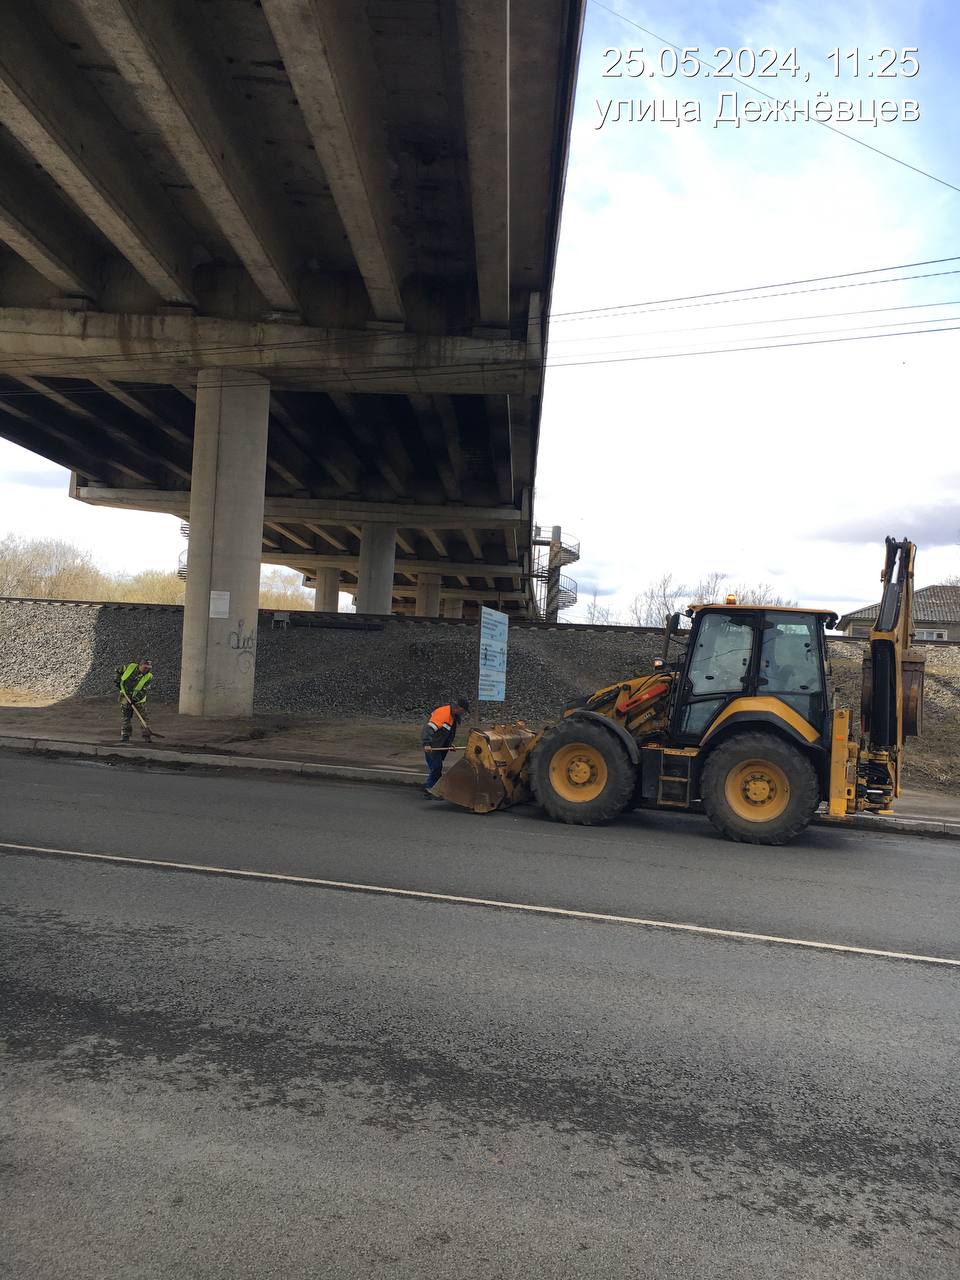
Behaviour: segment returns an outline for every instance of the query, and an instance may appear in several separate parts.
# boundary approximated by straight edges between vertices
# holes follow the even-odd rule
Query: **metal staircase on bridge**
[[[559,611],[570,607],[578,601],[577,582],[559,571],[580,559],[580,542],[563,534],[560,526],[547,526],[535,525],[533,529],[533,564],[532,575],[535,600],[540,617],[547,621],[557,621]]]
[[[179,554],[178,562],[177,577],[185,582],[187,575],[188,548]],[[182,536],[189,541],[189,523],[183,520],[180,525],[180,531]]]

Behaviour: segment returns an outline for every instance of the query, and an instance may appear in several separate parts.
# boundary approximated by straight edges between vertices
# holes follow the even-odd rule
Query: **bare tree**
[[[280,568],[274,568],[261,575],[259,604],[261,608],[285,610],[312,610],[314,601],[313,591],[303,588],[299,574]]]
[[[672,614],[681,610],[691,603],[705,603],[720,599],[720,588],[726,577],[720,570],[710,570],[693,586],[674,580],[672,572],[664,574],[634,598],[630,611],[631,620],[638,626],[663,626]]]
[[[681,583],[674,580],[672,573],[666,573],[635,596],[630,608],[630,619],[636,626],[664,626],[669,616],[679,608],[679,602],[687,593],[687,588]]]
[[[771,607],[792,607],[797,605],[796,600],[786,598],[777,593],[770,583],[763,582],[755,584],[737,584],[729,588],[729,593],[735,596],[737,603]]]
[[[690,594],[690,603],[703,603],[720,602],[721,589],[728,576],[721,571],[714,569],[703,576]]]
[[[635,596],[629,611],[630,620],[634,625],[662,627],[673,613],[680,612],[689,604],[722,602],[726,594],[734,594],[738,603],[772,606],[789,606],[796,603],[777,594],[769,583],[745,584],[726,586],[728,575],[715,569],[704,574],[694,586],[675,581],[672,573],[666,573]]]
[[[134,575],[116,580],[114,584],[114,599],[140,603],[163,604],[182,604],[184,600],[185,583],[176,573],[153,569],[148,569]]]
[[[176,574],[157,570],[145,570],[133,575],[109,574],[99,569],[88,552],[69,543],[51,539],[28,540],[9,535],[0,541],[0,596],[181,604],[184,598],[184,584]],[[300,586],[300,576],[282,568],[274,568],[262,576],[259,607],[279,609],[313,609],[313,593]]]
[[[586,605],[586,622],[591,625],[616,625],[619,620],[618,616],[607,606],[600,605],[598,599],[598,592],[595,587]]]
[[[95,566],[89,553],[71,544],[55,539],[28,540],[10,534],[0,542],[0,595],[62,599],[108,599],[109,579]]]

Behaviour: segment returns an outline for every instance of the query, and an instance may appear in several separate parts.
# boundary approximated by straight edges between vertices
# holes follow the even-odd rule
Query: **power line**
[[[897,311],[956,305],[960,305],[960,298],[919,304],[903,304],[895,306],[869,308],[843,312],[821,313],[790,316],[771,317],[755,320],[729,321],[711,325],[695,325],[672,329],[661,329],[597,335],[592,336],[581,334],[569,338],[550,339],[549,346],[552,350],[558,343],[605,342],[614,339],[673,333],[691,333],[709,330],[752,327],[759,325],[802,322],[808,320],[839,318],[886,313]]]
[[[803,341],[774,342],[699,350],[686,350],[648,354],[594,358],[565,358],[558,361],[546,361],[545,370],[590,366],[602,364],[641,362],[707,355],[729,355],[744,352],[776,350],[902,336],[912,336],[950,332],[960,329],[960,325],[947,325],[942,322],[944,327],[900,330],[893,333],[868,333],[832,338],[819,338]],[[481,367],[459,366],[449,370],[431,371],[430,377],[459,376],[466,372],[483,372]],[[521,372],[526,366],[522,364],[494,366],[498,372]],[[395,377],[398,371],[415,378],[419,371],[380,370],[384,377]],[[327,386],[322,388],[309,388],[319,393],[327,393],[331,388]],[[147,389],[173,389],[151,384],[144,384]],[[237,387],[260,385],[258,382],[232,384]],[[372,374],[366,374],[364,381],[376,381]],[[24,394],[42,397],[42,393],[29,392]],[[0,413],[3,399],[0,395]],[[280,390],[291,389],[287,385]],[[955,317],[945,317],[945,321]]]
[[[955,184],[866,142],[826,122],[814,119],[810,121],[907,169],[954,191],[960,193],[960,187]],[[598,0],[593,0],[594,5],[627,23],[678,52],[682,52],[682,47],[650,30],[626,15],[621,13]],[[777,97],[758,85],[734,76],[729,76],[731,80],[775,102]],[[716,66],[698,57],[697,62],[715,72]]]
[[[721,297],[705,296],[704,300],[667,306],[650,306],[646,304],[625,304],[609,311],[627,315],[638,307],[647,308],[640,313],[646,315],[732,303],[766,301],[774,298],[794,296],[957,275],[960,268],[943,272],[927,273],[868,281],[854,280],[844,284],[822,286],[812,289],[787,289],[757,297]],[[262,343],[244,343],[208,346],[182,346],[143,354],[152,363],[164,356],[174,358],[204,354],[235,354],[241,357],[246,353],[321,347],[337,343],[363,343],[370,340],[370,335],[364,333]],[[73,370],[91,366],[103,372],[105,365],[130,363],[131,355],[121,353],[114,356],[96,355],[54,356],[44,362],[46,368],[55,363],[70,371],[62,376],[74,376]],[[28,371],[36,367],[36,357],[27,356],[0,363],[0,373],[16,378],[18,369]],[[415,372],[391,366],[369,371],[355,371],[355,376],[365,381],[394,376],[397,372]],[[480,371],[490,367],[490,362],[476,360],[448,368],[451,375],[465,371]],[[488,344],[487,351],[508,350],[515,345],[513,339]],[[496,369],[526,368],[526,362],[518,361],[511,365],[496,361]],[[335,372],[349,384],[354,374],[342,369]],[[583,317],[587,319],[601,318],[597,312]],[[436,371],[432,376],[446,375],[448,371]],[[192,369],[184,368],[183,373],[187,377]],[[264,369],[267,379],[273,370]],[[930,262],[959,260],[947,258]],[[304,371],[304,377],[310,378],[310,371]],[[574,313],[568,313],[563,318],[570,319]]]
[[[729,348],[694,351],[683,351],[661,354],[548,363],[546,368],[553,369],[612,363],[628,363],[706,355],[724,355],[752,351],[780,350],[790,348],[904,336],[915,336],[960,330],[960,324],[942,328],[917,329],[891,333],[857,335],[850,337],[816,339],[800,342],[794,341],[769,345],[762,344]]]
[[[792,288],[799,285],[820,283],[866,275],[873,275],[883,272],[907,270],[929,265],[941,265],[947,262],[960,261],[960,255],[899,264],[877,268],[837,273],[828,275],[713,291],[705,293],[649,300],[644,302],[613,304],[602,307],[551,313],[551,321],[568,316],[586,317],[591,314],[626,308],[644,307],[709,299],[734,294],[751,293],[763,290]]]
[[[867,287],[960,274],[960,269],[953,269],[948,271],[891,277],[886,279],[865,281],[857,280],[842,284],[826,285],[811,289],[790,289],[758,296],[740,297],[723,297],[667,306],[651,306],[647,304],[623,304],[618,307],[613,307],[605,314],[596,313],[579,316],[575,313],[567,313],[561,316],[557,323],[603,319],[613,315],[632,314],[636,308],[644,308],[639,313],[644,315],[729,304],[764,302],[774,298],[797,296],[855,288]]]
[[[765,343],[785,339],[836,333],[847,334],[862,330],[893,328],[899,324],[910,325],[938,325],[960,319],[960,314],[934,318],[925,318],[914,321],[899,320],[875,325],[854,325],[831,329],[823,329],[793,333],[766,334],[760,335],[760,340]],[[629,349],[620,349],[604,353],[588,352],[569,352],[569,359],[577,359],[582,356],[601,354],[609,356],[632,354]],[[649,348],[650,352],[669,351],[678,344],[674,343],[659,347]],[[724,340],[730,343],[743,342],[741,337]],[[741,348],[721,348],[727,350],[737,350]],[[683,354],[686,348],[682,348],[677,354]],[[547,367],[560,367],[549,363]],[[564,360],[568,357],[562,355],[560,360]],[[646,353],[637,351],[638,355]]]

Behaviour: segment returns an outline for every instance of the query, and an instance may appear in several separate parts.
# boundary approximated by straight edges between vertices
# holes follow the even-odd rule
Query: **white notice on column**
[[[230,615],[230,591],[211,590],[210,595],[209,617],[212,619],[227,619]]]

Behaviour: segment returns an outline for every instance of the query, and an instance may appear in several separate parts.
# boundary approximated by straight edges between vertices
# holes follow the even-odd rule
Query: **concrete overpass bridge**
[[[486,601],[525,615],[536,611],[531,581],[531,499],[536,460],[545,337],[584,0],[36,0],[0,10],[0,435],[71,469],[73,497],[97,505],[173,513],[191,523],[180,710],[201,714],[243,714],[250,706],[260,562],[296,566],[316,580],[318,608],[335,608],[338,588],[353,590],[361,612],[459,613]]]

